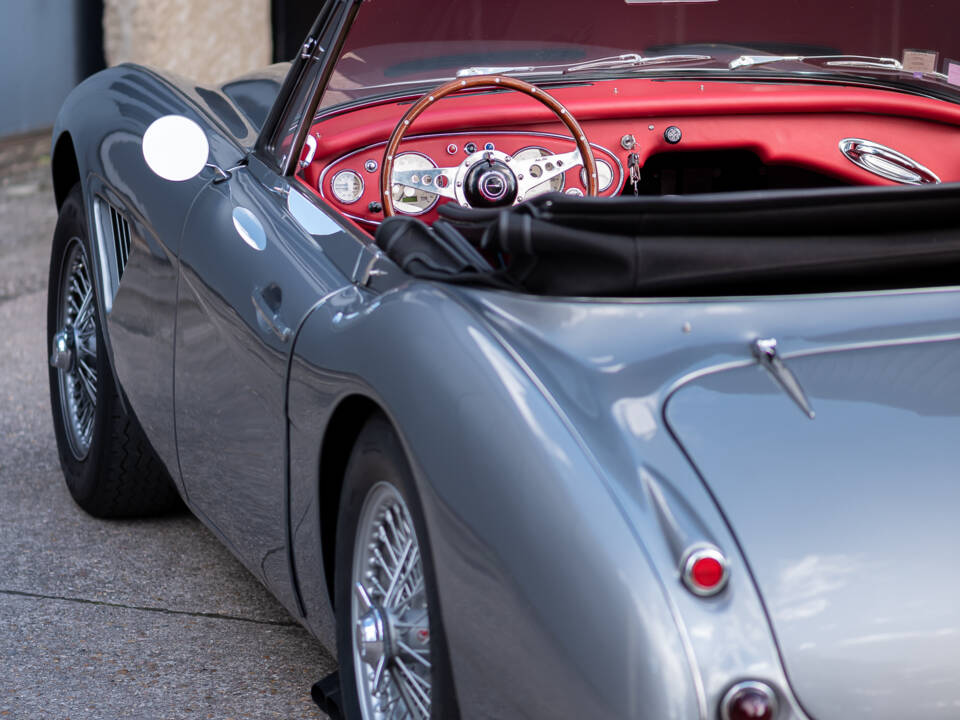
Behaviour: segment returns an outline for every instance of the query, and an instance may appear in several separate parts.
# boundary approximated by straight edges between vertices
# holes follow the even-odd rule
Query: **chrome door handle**
[[[279,311],[282,300],[282,291],[275,283],[263,288],[259,288],[254,291],[251,298],[259,320],[263,325],[283,342],[287,342],[292,334],[292,330],[279,318]]]

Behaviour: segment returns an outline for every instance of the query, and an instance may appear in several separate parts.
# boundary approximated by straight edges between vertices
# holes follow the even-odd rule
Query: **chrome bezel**
[[[521,148],[513,153],[512,157],[515,158],[522,153],[528,150],[537,150],[548,155],[554,155],[548,150],[541,146],[532,145]],[[556,190],[549,190],[545,192],[559,192],[563,191],[566,185],[566,171],[557,176],[561,181],[560,187]],[[530,196],[529,191],[526,196],[528,199]],[[543,182],[551,182],[552,179]],[[533,187],[540,187],[538,185]]]
[[[768,684],[758,681],[742,681],[731,686],[724,695],[721,701],[720,708],[721,720],[731,720],[730,715],[730,707],[735,697],[744,690],[752,689],[757,690],[764,694],[769,699],[773,712],[773,719],[775,720],[779,713],[779,703],[778,698],[774,690]]]
[[[362,198],[365,191],[365,185],[362,176],[354,170],[350,169],[343,169],[334,174],[330,182],[330,190],[336,200],[340,203],[346,205],[351,205],[356,203]],[[341,197],[336,190],[335,185],[338,178],[346,174],[353,174],[360,183],[360,191],[357,197],[352,200],[347,200]]]
[[[940,184],[941,180],[935,173],[906,155],[876,142],[860,138],[845,138],[839,142],[839,149],[846,159],[858,167],[879,177],[904,185],[918,186],[932,184]],[[851,154],[859,146],[869,151],[864,154],[868,157],[876,157],[892,165],[901,167],[904,172],[914,174],[918,179],[914,181],[898,176],[894,171],[886,171],[881,167],[877,167],[855,155]]]
[[[681,578],[688,590],[699,597],[711,597],[719,594],[726,588],[729,578],[729,565],[727,559],[717,547],[712,545],[698,545],[687,549],[681,561]],[[700,559],[714,559],[722,566],[722,576],[720,581],[715,587],[705,588],[697,584],[693,579],[693,566]]]

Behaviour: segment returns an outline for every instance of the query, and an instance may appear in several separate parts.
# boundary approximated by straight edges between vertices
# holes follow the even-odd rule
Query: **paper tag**
[[[902,62],[905,71],[919,73],[932,73],[936,72],[937,64],[939,53],[934,51],[905,49]]]
[[[960,85],[960,63],[955,60],[947,60],[946,69],[947,82],[953,85]]]

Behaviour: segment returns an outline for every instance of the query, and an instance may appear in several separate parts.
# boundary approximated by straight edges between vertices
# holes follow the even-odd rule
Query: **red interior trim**
[[[628,152],[619,146],[622,135],[634,134],[642,164],[653,154],[670,151],[745,149],[755,152],[766,164],[797,165],[853,183],[882,185],[891,183],[855,166],[842,156],[837,145],[843,138],[860,137],[892,147],[931,169],[945,182],[960,181],[960,144],[956,130],[960,122],[960,107],[948,102],[877,89],[827,85],[743,82],[661,81],[633,78],[548,89],[580,120],[590,142],[609,149],[624,168]],[[464,155],[449,156],[444,149],[450,141],[462,146],[466,136],[423,138],[432,133],[469,132],[480,147],[489,140],[508,154],[532,144],[560,152],[572,149],[570,141],[545,141],[525,135],[528,131],[566,135],[566,131],[541,104],[515,93],[480,93],[452,96],[441,101],[416,122],[400,150],[425,153],[440,166],[456,165]],[[344,159],[346,154],[384,141],[409,106],[408,100],[367,106],[318,121],[312,130],[319,143],[314,163],[303,173],[303,181],[316,193],[322,171],[335,163],[324,178],[325,184],[339,168],[352,168],[364,177],[366,189],[361,201],[350,206],[340,205],[325,188],[322,194],[336,209],[365,221],[377,219],[366,206],[378,198],[377,176],[362,169],[366,159],[382,160],[383,145]],[[683,142],[673,147],[663,139],[663,130],[673,124],[683,129]],[[567,174],[566,187],[579,186],[576,170]],[[508,131],[510,135],[492,135],[492,131]],[[620,190],[617,182],[608,195]]]

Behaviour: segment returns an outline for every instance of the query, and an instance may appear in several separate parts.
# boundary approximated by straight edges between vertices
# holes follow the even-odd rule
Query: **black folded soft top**
[[[852,188],[653,197],[577,198],[559,194],[545,195],[511,208],[479,211],[446,204],[432,229],[412,218],[393,218],[382,224],[375,241],[408,273],[433,279],[507,287],[539,294],[574,296],[685,296],[799,293],[954,285],[960,283],[960,184],[917,187]]]

